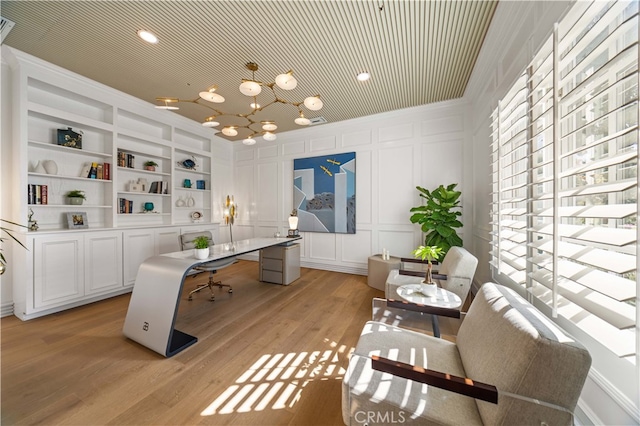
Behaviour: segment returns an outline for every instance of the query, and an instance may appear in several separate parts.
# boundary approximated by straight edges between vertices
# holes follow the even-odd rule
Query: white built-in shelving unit
[[[131,291],[139,264],[152,255],[179,250],[179,234],[204,228],[218,235],[218,223],[213,222],[213,151],[214,140],[212,131],[170,112],[159,110],[149,104],[3,45],[3,57],[10,63],[12,84],[13,183],[15,204],[12,208],[12,218],[25,224],[31,211],[39,230],[19,230],[18,237],[30,251],[17,251],[12,257],[14,312],[21,319],[28,319]],[[57,145],[57,130],[69,128],[82,134],[82,148]],[[99,179],[85,177],[82,169],[93,163],[109,165],[110,177]],[[86,216],[88,228],[69,228],[67,214],[82,211]],[[83,190],[87,198],[82,205],[70,205],[66,194],[72,190]],[[47,188],[47,204],[29,198],[29,187]],[[126,153],[135,159],[127,167],[118,166],[119,153]],[[163,182],[164,193],[148,192],[153,182]],[[57,167],[44,172],[37,164],[52,160]],[[121,199],[131,200],[129,212],[121,213]],[[182,164],[187,158],[196,162],[194,169],[187,169]],[[158,164],[153,172],[143,167],[148,160]],[[190,189],[185,186],[186,178],[192,183]],[[147,181],[143,191],[141,183]]]

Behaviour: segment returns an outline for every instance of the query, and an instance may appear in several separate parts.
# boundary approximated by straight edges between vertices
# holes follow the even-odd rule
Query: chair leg
[[[211,301],[215,301],[215,297],[214,294],[213,289],[210,283],[206,283],[208,284],[204,284],[197,286],[197,288],[191,291],[188,296],[188,300],[191,301],[193,300],[193,294],[198,292],[206,288],[209,288],[211,293],[210,300]]]
[[[232,293],[233,291],[231,285],[226,284],[222,284],[222,282],[220,281],[214,281],[213,276],[213,272],[209,277],[209,281],[208,285],[212,290],[213,293],[213,286],[218,286],[221,290],[224,286],[229,288],[228,293]]]

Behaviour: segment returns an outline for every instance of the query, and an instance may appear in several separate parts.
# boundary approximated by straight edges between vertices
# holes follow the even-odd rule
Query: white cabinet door
[[[123,284],[122,263],[122,232],[107,232],[91,233],[85,234],[85,292],[87,295],[95,293],[99,293],[121,288]]]
[[[124,284],[125,286],[134,284],[140,264],[150,257],[156,255],[155,236],[155,229],[150,229],[127,231],[123,231],[124,277]]]
[[[34,238],[34,308],[50,307],[81,299],[84,294],[84,249],[83,245],[84,239],[82,234],[72,234],[74,235]]]
[[[181,250],[179,239],[180,235],[180,228],[176,227],[172,227],[170,228],[161,228],[157,229],[155,235],[156,239],[156,244],[158,248],[157,254],[162,254],[174,252]]]

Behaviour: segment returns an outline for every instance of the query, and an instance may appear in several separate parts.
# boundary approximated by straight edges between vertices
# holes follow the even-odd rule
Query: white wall
[[[308,267],[361,274],[366,274],[368,257],[386,248],[395,256],[411,256],[411,251],[424,241],[419,226],[410,222],[410,208],[422,204],[416,186],[432,189],[442,184],[459,183],[458,187],[463,193],[463,224],[469,221],[471,195],[464,183],[463,150],[465,134],[464,104],[459,100],[407,109],[336,123],[325,124],[279,134],[276,142],[267,142],[259,138],[256,145],[248,147],[239,143],[234,146],[234,183],[235,198],[240,207],[240,216],[234,228],[234,238],[271,235],[278,231],[284,234],[288,228],[287,219],[293,207],[293,159],[356,151],[356,234],[344,234],[302,233],[302,265]],[[459,232],[464,240],[464,228]]]
[[[498,103],[532,59],[534,54],[551,33],[553,26],[569,8],[571,2],[552,1],[512,2],[499,2],[491,27],[485,40],[464,98],[468,103],[468,118],[470,135],[467,139],[466,151],[472,152],[470,164],[473,200],[468,242],[471,250],[479,259],[478,269],[476,273],[476,283],[490,281],[489,256],[490,226],[489,205],[491,201],[490,168],[490,114]],[[611,366],[598,366],[596,358],[578,403],[577,422],[584,424],[605,424],[609,425],[638,424],[640,416],[636,411],[638,401],[630,401],[612,385],[610,377],[615,375]]]
[[[3,60],[0,64],[1,68],[0,79],[0,195],[0,218],[6,219],[11,217],[9,213],[11,202],[11,192],[9,187],[12,180],[12,166],[11,162],[2,161],[2,158],[12,158],[11,129],[11,123],[12,119],[10,98],[11,90],[11,82],[9,65]],[[11,274],[7,272],[3,275],[0,275],[0,316],[4,316],[11,313],[13,308],[12,297],[12,289]],[[6,238],[2,245],[3,253],[6,259],[10,259],[14,243],[13,243],[4,232],[1,238]],[[11,226],[2,222],[2,227],[9,227]]]

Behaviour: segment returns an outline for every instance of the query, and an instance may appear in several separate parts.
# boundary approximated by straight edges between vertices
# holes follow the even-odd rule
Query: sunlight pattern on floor
[[[215,399],[206,409],[201,412],[201,416],[261,411],[270,408],[275,410],[293,407],[300,399],[302,391],[307,384],[315,380],[342,380],[346,370],[338,365],[340,360],[346,364],[349,353],[354,349],[347,350],[346,346],[342,345],[338,347],[337,343],[324,339],[331,349],[297,353],[279,354],[264,354],[255,362],[230,386]]]

